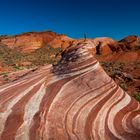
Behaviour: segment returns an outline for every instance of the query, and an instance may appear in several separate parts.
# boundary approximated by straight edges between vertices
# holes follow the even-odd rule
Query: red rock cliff
[[[47,32],[32,32],[26,33],[19,35],[13,36],[9,36],[1,39],[1,43],[6,45],[11,48],[15,48],[19,49],[24,52],[30,52],[39,48],[43,46],[44,45],[51,45],[53,47],[63,47],[63,48],[67,46],[69,44],[68,42],[73,39],[71,39],[66,36],[62,34],[60,34],[60,35],[50,31],[45,31]]]

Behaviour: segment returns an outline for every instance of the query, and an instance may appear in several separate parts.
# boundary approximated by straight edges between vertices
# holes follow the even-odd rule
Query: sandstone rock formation
[[[118,140],[116,139],[125,140],[139,140],[140,134],[140,105],[136,100],[131,97],[118,86],[104,71],[97,60],[90,54],[89,50],[96,47],[89,41],[77,45],[73,48],[67,50],[62,54],[62,58],[58,64],[52,67],[51,65],[42,68],[34,73],[30,74],[19,80],[12,83],[7,84],[0,87],[0,140]]]
[[[47,45],[51,45],[53,47],[61,47],[65,48],[68,44],[67,43],[72,40],[72,39],[68,37],[63,34],[57,34],[54,32],[49,31],[46,31],[42,32],[30,32],[19,35],[11,36],[2,37],[1,42],[0,40],[1,44],[2,44],[6,45],[11,48],[16,48],[24,52],[30,52],[42,47],[42,46]]]
[[[133,35],[126,37],[123,39],[119,41],[116,41],[109,38],[98,38],[92,39],[92,42],[96,45],[96,49],[92,49],[93,55],[95,55],[95,56],[109,75],[125,90],[132,96],[140,92],[140,77],[139,79],[140,71],[140,38],[134,35],[132,36]],[[127,81],[125,76],[123,76],[125,72],[133,77],[133,81]],[[118,77],[116,78],[113,77]]]
[[[133,35],[134,36],[130,36],[126,37],[123,39],[119,41],[114,40],[110,38],[104,37],[92,39],[91,40],[95,46],[98,46],[100,42],[100,50],[99,48],[100,54],[104,55],[113,54],[111,53],[125,52],[129,50],[134,48],[137,44],[137,43],[139,40],[139,38],[138,37]],[[96,49],[95,52],[96,54]]]

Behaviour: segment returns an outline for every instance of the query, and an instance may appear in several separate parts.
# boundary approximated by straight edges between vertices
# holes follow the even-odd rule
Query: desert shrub
[[[21,70],[23,70],[23,67],[17,66],[13,66],[13,67],[16,71]]]
[[[136,100],[140,102],[140,92],[135,92],[134,91],[133,96]]]
[[[0,62],[5,64],[8,65],[15,65],[13,64],[17,63],[21,61],[23,56],[21,52],[20,52],[15,49],[11,49],[6,46],[2,45],[0,47]]]
[[[122,62],[116,61],[118,62],[101,62],[101,64],[106,72],[107,72],[108,75],[116,81],[117,81],[118,85],[124,90],[127,91],[128,90],[128,86],[127,83],[124,78],[123,72],[124,66],[125,64]]]
[[[4,76],[8,74],[7,72],[2,72],[1,71],[0,76]]]
[[[123,70],[125,64],[122,62],[116,61],[118,62],[101,62],[101,66],[102,65],[104,69],[110,77],[115,78],[117,74],[118,75],[120,76]]]
[[[11,49],[6,46],[2,45],[0,45],[0,62],[1,66],[8,67],[8,69],[15,71],[21,70],[25,68],[34,68],[38,66],[42,66],[46,64],[55,64],[60,60],[61,56],[62,49],[60,48],[54,48],[50,46],[46,46],[44,45],[40,48],[34,51],[35,52],[27,53],[23,53],[19,50],[16,48]],[[23,62],[28,62],[29,64],[30,65],[25,66]],[[4,78],[8,80],[8,79],[3,73]]]
[[[60,55],[56,55],[59,54],[60,54],[62,50],[61,48],[54,48],[50,46],[46,46],[42,47],[36,50],[30,54],[26,55],[27,62],[28,61],[32,62],[32,65],[37,65],[35,66],[47,64],[49,63],[50,64],[56,63],[59,59]]]
[[[8,75],[8,73],[3,73],[3,75],[2,75],[4,80],[7,81],[9,80]]]
[[[50,64],[56,63],[59,59],[60,57],[61,56],[56,54],[60,54],[62,51],[62,49],[60,48],[54,48],[50,46],[44,46],[38,49],[31,53],[26,53],[26,54],[21,52],[15,48],[13,49],[6,47],[8,46],[0,45],[0,63],[10,66],[11,66],[16,70],[20,70],[21,68],[22,67],[18,66],[20,63],[28,61],[31,62],[32,67],[33,66],[37,66],[47,64],[49,63]]]

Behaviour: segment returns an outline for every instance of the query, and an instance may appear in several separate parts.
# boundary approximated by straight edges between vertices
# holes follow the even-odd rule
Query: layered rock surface
[[[54,32],[49,31],[45,31],[43,32],[30,32],[18,35],[12,36],[1,37],[0,42],[0,43],[5,45],[9,47],[10,48],[16,48],[24,52],[31,52],[44,46],[45,45],[49,45],[53,47],[58,47],[65,48],[72,39],[68,37],[63,34],[57,34]]]
[[[90,52],[91,49],[95,48],[94,44],[89,41],[80,43],[74,47],[62,53],[62,57],[58,64],[52,67],[51,65],[44,67],[37,71],[28,75],[21,79],[12,83],[7,84],[0,87],[0,140],[54,140],[101,140],[139,140],[140,134],[140,105],[136,100],[131,97],[118,86],[104,71],[97,60],[95,58]]]

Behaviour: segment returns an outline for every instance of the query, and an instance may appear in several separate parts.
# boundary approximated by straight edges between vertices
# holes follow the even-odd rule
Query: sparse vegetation
[[[14,66],[13,68],[18,71],[19,70],[23,70],[23,67],[18,66]]]
[[[47,64],[53,64],[55,63],[59,60],[60,56],[60,52],[63,50],[60,48],[54,48],[50,46],[44,46],[38,49],[31,53],[24,53],[20,52],[17,48],[12,49],[7,47],[8,46],[0,45],[0,64],[7,66],[13,69],[14,70],[22,70],[23,68],[22,63],[25,62],[30,62],[30,64],[27,68],[31,67],[44,65]]]
[[[140,102],[140,85],[139,87],[140,79],[139,71],[140,67],[140,62],[138,61],[129,63],[115,62],[110,62],[104,61],[106,62],[101,62],[101,64],[106,72],[123,90],[126,91],[137,100]]]
[[[2,72],[1,74],[0,72],[0,76],[3,76],[9,74],[6,72]]]
[[[8,73],[4,73],[3,75],[3,79],[6,81],[8,81],[9,80],[8,75]]]
[[[57,55],[63,50],[60,48],[54,48],[50,46],[43,46],[45,47],[40,47],[42,48],[38,49],[30,54],[30,55],[27,56],[27,60],[33,63],[31,64],[37,66],[43,65],[49,63],[49,64],[53,64],[57,62],[59,60],[60,56],[61,55]]]
[[[101,64],[106,72],[107,72],[108,75],[116,81],[123,90],[127,91],[128,89],[128,83],[127,82],[129,81],[126,81],[127,79],[123,73],[124,68],[125,64],[122,62],[118,62],[120,61],[116,62],[101,62]]]
[[[133,96],[136,100],[140,102],[140,92],[135,92],[134,91]]]
[[[1,83],[6,83],[10,81],[11,79],[11,77],[9,77],[10,72],[23,70],[27,68],[28,69],[34,69],[38,67],[38,66],[42,66],[46,64],[56,64],[59,60],[61,58],[61,54],[62,50],[61,48],[54,48],[50,46],[46,46],[44,45],[40,48],[34,51],[35,52],[25,53],[21,52],[19,48],[17,47],[13,47],[12,49],[7,47],[7,46],[0,44],[0,73]]]
[[[122,62],[118,62],[120,61],[116,62],[101,62],[101,64],[110,77],[115,78],[116,76],[120,76],[123,70],[123,68],[125,64]]]
[[[12,66],[13,65],[20,62],[22,60],[23,56],[23,54],[15,49],[11,49],[6,46],[1,45],[0,48],[0,63],[4,63],[3,64]]]

